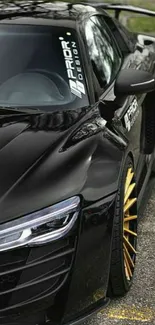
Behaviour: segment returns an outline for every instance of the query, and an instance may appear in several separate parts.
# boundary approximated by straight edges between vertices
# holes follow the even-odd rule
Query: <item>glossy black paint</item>
[[[119,74],[117,79],[116,80],[115,85],[115,89],[114,89],[116,97],[123,96],[141,94],[152,92],[155,88],[155,80],[151,74],[145,71],[140,70],[128,69],[123,69]]]
[[[147,133],[147,127],[154,129],[155,117],[151,103],[152,95],[129,96],[118,100],[114,94],[114,83],[112,83],[100,97],[96,99],[91,76],[92,68],[88,59],[85,38],[82,27],[91,15],[100,13],[97,9],[82,6],[74,11],[74,6],[69,10],[46,11],[38,16],[31,7],[29,12],[19,13],[20,18],[16,18],[17,13],[11,13],[15,19],[8,23],[22,23],[24,16],[31,17],[31,22],[39,24],[50,24],[66,26],[72,25],[76,30],[78,35],[86,78],[90,105],[82,109],[62,110],[55,109],[52,113],[40,111],[32,111],[28,110],[24,112],[6,108],[0,109],[0,223],[15,219],[66,199],[75,195],[79,195],[81,199],[81,211],[77,222],[70,233],[60,241],[41,247],[29,249],[21,249],[10,253],[0,254],[0,324],[32,324],[49,322],[51,324],[71,324],[81,316],[105,303],[108,284],[113,224],[115,212],[115,200],[125,160],[128,155],[132,157],[137,173],[137,181],[140,185],[143,169],[145,173],[143,182],[140,186],[139,198],[143,191],[153,162],[154,138]],[[122,45],[122,68],[128,68],[145,70],[154,75],[155,47],[153,43],[148,46],[138,46],[134,36],[132,42],[132,49]],[[123,118],[136,97],[138,105],[136,118],[131,128],[127,129]],[[127,34],[124,38],[113,21],[117,34],[122,40],[122,44],[126,44]],[[154,119],[150,122],[148,114],[146,123],[146,108]],[[112,22],[111,18],[101,11],[106,21]],[[1,23],[10,15],[5,12]],[[150,164],[146,164],[149,154]],[[80,10],[81,16],[77,17]]]

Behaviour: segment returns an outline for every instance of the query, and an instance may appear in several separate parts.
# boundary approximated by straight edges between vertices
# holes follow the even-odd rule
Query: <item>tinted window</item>
[[[92,16],[89,20],[86,25],[86,29],[85,30],[89,53],[90,57],[93,67],[95,75],[101,87],[104,88],[112,82],[116,75],[121,64],[121,57],[117,49],[117,47],[113,39],[109,33],[109,30],[102,16]]]
[[[74,31],[70,29],[41,26],[11,25],[0,25],[0,32],[0,106],[11,106],[41,107],[45,109],[51,110],[59,106],[63,108],[65,104],[69,108],[80,108],[88,105],[88,100],[86,92],[86,88],[78,43]]]
[[[119,45],[120,48],[123,54],[127,54],[134,51],[134,47],[135,42],[133,34],[129,33],[125,28],[125,27],[122,26],[118,20],[109,16],[105,16],[104,18],[106,23],[110,29],[113,35],[113,36]]]

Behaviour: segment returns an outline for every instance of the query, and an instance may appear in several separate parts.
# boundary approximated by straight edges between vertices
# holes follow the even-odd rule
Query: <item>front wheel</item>
[[[110,269],[109,286],[108,293],[112,296],[121,296],[125,294],[130,288],[132,283],[135,266],[136,259],[137,237],[137,204],[136,187],[136,183],[133,165],[132,160],[128,158],[125,165],[120,187],[117,194],[116,203],[113,232],[112,249],[111,262]]]

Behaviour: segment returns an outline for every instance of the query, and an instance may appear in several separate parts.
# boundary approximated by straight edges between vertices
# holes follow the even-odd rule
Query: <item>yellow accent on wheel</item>
[[[126,194],[126,193],[130,184],[131,184],[132,179],[134,175],[133,171],[132,173],[132,168],[129,168],[127,174],[125,188],[125,196]]]
[[[133,199],[128,199],[128,200],[124,207],[124,213],[130,208],[131,208],[133,204],[137,201],[137,198],[131,198]]]
[[[124,211],[123,232],[123,244],[124,264],[125,272],[127,280],[130,281],[132,278],[135,266],[135,262],[136,248],[137,230],[137,227],[135,226],[137,223],[137,217],[135,209],[135,205],[137,201],[137,199],[135,193],[135,188],[136,184],[134,178],[134,174],[132,170],[132,168],[129,168],[127,172],[127,173],[124,192]]]
[[[124,222],[132,221],[133,220],[137,219],[137,215],[133,216],[128,216],[124,218]]]
[[[124,205],[126,203],[130,196],[133,191],[133,190],[135,187],[136,183],[132,183],[134,184],[131,184],[128,188],[126,195],[125,194]]]
[[[135,265],[131,257],[125,244],[123,244],[124,248],[125,251],[130,265],[131,265],[134,269]]]
[[[124,227],[124,232],[126,232],[136,237],[137,237],[137,233],[134,232],[129,229],[128,229]]]
[[[137,254],[137,251],[135,249],[124,235],[123,237],[125,242],[130,249],[130,250],[136,254]]]
[[[127,256],[125,250],[124,253],[125,264],[128,271],[129,278],[133,277],[132,276],[132,272],[127,258]]]

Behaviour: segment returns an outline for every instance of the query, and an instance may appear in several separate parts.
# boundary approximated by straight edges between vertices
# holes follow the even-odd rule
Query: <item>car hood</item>
[[[65,150],[63,148],[68,138],[79,123],[84,114],[80,111],[57,112],[50,114],[5,114],[0,111],[0,223],[10,220],[53,204],[59,201],[76,194],[84,184],[85,180],[85,171],[88,167],[88,158],[91,154],[89,145],[87,150],[82,144],[79,146],[74,146]]]

